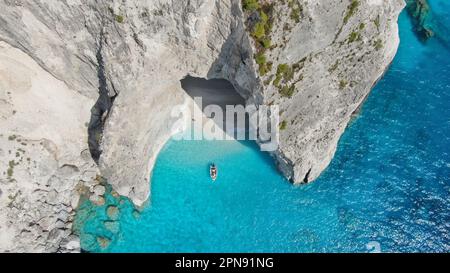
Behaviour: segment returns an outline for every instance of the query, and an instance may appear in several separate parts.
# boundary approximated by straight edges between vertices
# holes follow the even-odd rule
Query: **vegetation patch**
[[[7,172],[8,179],[12,179],[14,172],[14,167],[18,165],[18,163],[17,163],[13,160],[11,160],[10,162],[9,160]]]
[[[333,42],[335,42],[338,38],[339,36],[342,32],[344,25],[346,25],[351,17],[355,14],[360,4],[359,0],[351,0],[351,2],[346,11],[345,16],[343,20],[345,22],[341,26],[336,35]]]
[[[272,62],[267,62],[266,56],[265,56],[263,52],[262,53],[261,51],[256,54],[255,55],[255,60],[256,62],[259,66],[259,74],[262,76],[266,75],[272,68]]]
[[[263,82],[266,86],[272,83],[278,90],[281,97],[292,97],[295,92],[295,84],[303,78],[302,74],[297,81],[293,81],[294,75],[304,67],[305,58],[292,65],[282,63],[277,66],[275,74],[271,72],[273,68],[273,63],[269,60],[267,52],[274,47],[271,38],[272,30],[275,18],[275,13],[274,8],[278,1],[254,0],[242,0],[242,7],[247,16],[246,25],[251,37],[253,38],[256,50],[254,57],[255,61],[258,66],[258,72],[261,77],[268,76]],[[288,4],[289,10],[289,18],[298,24],[303,16],[303,8],[298,0],[288,0],[286,1],[279,1],[284,5]],[[285,23],[284,27],[284,31],[291,29],[290,24]]]
[[[281,88],[280,91],[279,90],[281,96],[291,98],[295,92],[295,85],[293,84],[289,85],[286,85]]]
[[[299,4],[299,2],[295,0],[289,0],[288,5],[288,6],[291,10],[290,17],[295,23],[299,23],[301,19],[303,12],[303,6]]]
[[[375,26],[376,26],[378,31],[380,31],[380,15],[378,15],[376,19],[374,21]]]
[[[356,41],[361,41],[362,39],[362,37],[360,33],[356,31],[354,31],[349,35],[348,42],[348,43],[352,43]]]
[[[348,7],[346,14],[344,18],[344,24],[347,24],[349,20],[356,12],[360,4],[359,0],[352,0],[349,6]]]
[[[280,124],[279,126],[280,130],[285,130],[287,127],[287,123],[284,119]]]
[[[258,0],[243,0],[242,3],[244,11],[252,11],[260,9],[260,6]]]
[[[379,39],[374,42],[374,46],[377,51],[381,50],[384,46],[383,41],[380,39]]]
[[[110,6],[108,8],[109,13],[114,17],[115,21],[119,23],[123,23],[125,19],[124,16],[115,14],[115,13],[114,9]]]
[[[262,38],[264,38],[265,34],[265,24],[262,22],[258,22],[255,26],[252,32],[252,35],[257,39],[255,40],[263,42]]]
[[[347,87],[348,83],[347,81],[343,80],[341,80],[339,84],[339,89],[342,90]]]
[[[257,64],[261,66],[261,65],[266,63],[266,56],[261,52],[257,52],[259,53],[255,54],[255,60]]]
[[[267,50],[268,50],[272,47],[272,43],[270,34],[272,29],[273,23],[273,4],[264,1],[252,0],[243,0],[242,2],[243,10],[253,17],[257,18],[257,22],[250,22],[250,18],[247,22],[247,26],[255,42],[256,48],[255,60],[259,67],[259,72],[260,76],[264,76],[270,71],[272,67],[271,63],[267,63],[267,59],[265,55]]]
[[[266,49],[267,49],[271,48],[272,44],[271,40],[269,39],[271,38],[266,38],[261,41],[261,45]]]
[[[274,86],[278,87],[279,92],[282,97],[286,97],[291,98],[295,92],[295,83],[289,84],[288,83],[293,80],[295,71],[296,71],[295,66],[298,70],[300,66],[300,62],[295,64],[292,66],[287,65],[289,64],[282,64],[278,65],[278,66],[275,78],[273,82]]]
[[[273,85],[277,87],[279,87],[279,85],[282,79],[285,83],[287,82],[293,78],[293,69],[287,64],[279,64],[277,68],[276,76],[274,82],[273,80]]]
[[[115,20],[119,23],[123,23],[124,21],[124,17],[121,15],[115,15]]]

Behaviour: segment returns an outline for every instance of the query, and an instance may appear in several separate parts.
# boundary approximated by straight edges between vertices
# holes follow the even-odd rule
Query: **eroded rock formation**
[[[117,192],[132,199],[136,205],[142,205],[150,195],[149,179],[158,152],[171,135],[174,118],[170,115],[172,107],[191,98],[181,89],[180,80],[186,76],[228,79],[249,104],[279,104],[282,112],[281,146],[273,155],[281,171],[295,183],[310,182],[319,176],[332,159],[338,140],[354,113],[393,59],[399,43],[397,17],[404,5],[402,0],[335,0],[259,1],[259,7],[243,6],[239,0],[149,1],[91,0],[34,1],[6,0],[1,2],[0,27],[0,129],[0,157],[3,164],[0,174],[0,250],[35,251],[56,251],[77,250],[76,236],[71,235],[71,220],[80,192],[93,192],[97,203],[102,198],[95,194],[99,174],[105,177]],[[264,33],[257,33],[265,20],[270,20],[270,27],[262,26]],[[91,134],[88,146],[88,127]],[[99,170],[94,162],[98,158]]]

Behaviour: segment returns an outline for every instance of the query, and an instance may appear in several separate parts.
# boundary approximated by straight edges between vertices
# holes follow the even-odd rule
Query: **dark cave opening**
[[[231,128],[227,128],[227,124],[226,115],[227,105],[235,107],[238,106],[246,107],[246,100],[239,94],[231,83],[224,79],[212,79],[208,80],[203,78],[199,78],[188,76],[181,80],[181,85],[184,91],[193,99],[201,97],[202,99],[202,103],[201,107],[204,114],[209,118],[214,118],[204,111],[209,105],[215,105],[219,106],[224,114],[222,124],[215,124],[224,131],[230,132]],[[238,136],[237,130],[243,130],[246,139],[248,139],[249,123],[249,118],[248,113],[245,113],[245,119],[241,125],[237,122],[238,116],[236,113],[234,116],[233,133],[232,137],[236,139]],[[230,133],[227,134],[231,136]]]

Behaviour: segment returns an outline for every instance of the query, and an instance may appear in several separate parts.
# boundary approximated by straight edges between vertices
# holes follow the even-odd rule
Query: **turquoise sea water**
[[[77,226],[80,232],[83,249],[90,251],[115,252],[366,252],[374,251],[391,252],[450,252],[450,54],[449,47],[437,39],[421,44],[412,32],[409,18],[403,13],[400,19],[401,46],[392,66],[370,95],[360,115],[344,133],[333,162],[318,180],[307,186],[293,186],[283,179],[274,167],[271,158],[260,152],[255,143],[228,141],[170,141],[162,151],[155,166],[151,187],[151,201],[139,214],[126,199],[107,196],[107,206],[95,207],[89,202],[84,202],[77,213]],[[450,3],[443,0],[432,0],[432,6],[441,22],[448,25],[450,21]],[[219,167],[219,177],[216,183],[211,183],[208,173],[208,165],[213,160]],[[117,221],[110,220],[105,211],[109,205],[118,206],[120,212]],[[106,238],[106,248],[99,247],[98,236]]]

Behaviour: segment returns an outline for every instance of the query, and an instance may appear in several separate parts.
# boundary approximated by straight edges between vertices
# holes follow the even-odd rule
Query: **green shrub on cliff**
[[[272,45],[271,39],[269,38],[263,38],[265,39],[261,40],[261,44],[265,49],[269,49]]]
[[[343,80],[341,80],[339,84],[339,89],[342,90],[347,87],[348,83],[347,81]]]
[[[258,70],[260,75],[263,76],[267,74],[272,68],[272,62],[267,62],[265,52],[272,47],[272,44],[270,34],[272,27],[273,4],[267,2],[254,0],[242,0],[242,4],[243,10],[252,15],[252,16],[257,15],[257,22],[247,20],[247,26],[250,31],[254,41],[255,41],[256,50],[257,54],[254,55],[255,61],[259,66]]]
[[[349,6],[346,14],[344,18],[344,24],[346,24],[350,18],[354,15],[358,8],[360,4],[359,0],[352,0],[351,4]]]
[[[264,54],[262,53],[264,52],[260,52],[256,54],[255,55],[255,60],[258,65],[261,65],[266,63],[266,58]]]
[[[118,23],[123,23],[124,21],[124,17],[121,15],[117,15],[116,14],[115,19]]]
[[[267,64],[261,64],[263,65],[259,65],[259,67],[258,71],[260,76],[265,76],[269,71],[269,70],[267,66]]]
[[[378,51],[383,48],[384,44],[383,46],[383,41],[380,39],[379,39],[375,41],[374,44],[375,49]]]
[[[351,43],[355,42],[356,41],[360,41],[362,38],[360,33],[355,31],[353,31],[350,35],[348,39],[348,42]]]
[[[260,12],[260,18],[261,22],[265,25],[269,20],[269,18],[267,14],[262,10]]]
[[[265,36],[265,24],[262,22],[258,22],[255,26],[253,30],[252,35],[258,40],[259,40]]]
[[[291,98],[293,95],[295,91],[295,85],[293,84],[289,86],[287,85],[283,86],[279,91],[281,96],[284,97]]]
[[[258,2],[258,0],[244,0],[242,1],[243,7],[243,9],[247,11],[251,11],[256,10],[260,8],[260,6]]]
[[[300,21],[300,17],[301,9],[299,8],[293,8],[291,12],[290,18],[296,22],[297,23],[301,22]]]
[[[255,60],[256,62],[259,66],[259,72],[260,76],[263,76],[267,74],[272,68],[272,62],[267,62],[266,56],[265,56],[263,51],[261,51],[256,54],[255,55]]]
[[[276,76],[281,78],[284,79],[285,82],[292,80],[294,73],[293,69],[287,64],[280,64],[277,69],[277,74]]]

